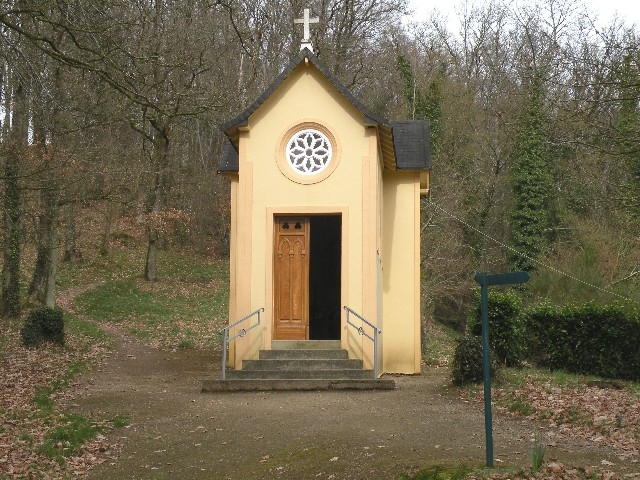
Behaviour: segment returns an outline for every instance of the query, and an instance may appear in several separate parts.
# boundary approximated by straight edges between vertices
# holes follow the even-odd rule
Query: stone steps
[[[242,370],[227,370],[225,380],[204,380],[202,392],[241,391],[291,390],[341,390],[350,389],[367,390],[382,389],[387,390],[395,388],[395,382],[390,379],[373,379],[373,370],[364,370],[362,360],[348,359],[348,352],[340,347],[340,341],[273,341],[273,350],[260,350],[258,360],[243,360]]]
[[[258,380],[256,379],[275,380],[316,380],[320,379],[329,380],[335,379],[346,380],[366,380],[373,379],[373,373],[369,370],[356,369],[342,370],[331,369],[329,370],[315,369],[313,370],[252,370],[228,371],[225,378],[229,379],[240,380],[245,379]]]
[[[296,358],[290,358],[288,359],[270,359],[248,360],[243,361],[243,371],[259,370],[260,371],[299,371],[304,372],[318,370],[362,370],[362,361],[349,359],[333,359],[311,358],[300,359]]]
[[[251,380],[247,379],[207,380],[203,381],[202,392],[206,393],[221,392],[273,391],[306,391],[329,390],[393,390],[395,387],[395,382],[391,379],[372,379],[350,380],[308,379],[304,380],[298,379],[273,379]]]
[[[261,350],[259,353],[259,359],[262,360],[344,360],[348,359],[348,352],[343,349],[292,349],[290,350]]]

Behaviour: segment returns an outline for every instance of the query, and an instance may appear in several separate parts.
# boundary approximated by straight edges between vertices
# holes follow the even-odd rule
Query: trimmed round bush
[[[455,386],[463,386],[469,384],[482,382],[483,378],[483,362],[482,341],[481,337],[473,335],[466,335],[457,339],[452,366],[452,381]],[[491,361],[491,375],[495,374],[495,364]]]
[[[64,320],[62,310],[48,307],[43,307],[32,311],[28,316],[21,331],[21,340],[23,344],[28,347],[36,347],[45,341],[56,343],[60,345],[64,345]]]

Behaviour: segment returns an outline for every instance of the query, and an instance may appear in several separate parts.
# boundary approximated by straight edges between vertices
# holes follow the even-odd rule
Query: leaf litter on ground
[[[594,459],[595,466],[572,468],[553,462],[545,464],[538,475],[523,478],[578,479],[595,478],[608,480],[622,478],[640,478],[640,393],[632,388],[624,388],[624,382],[594,382],[586,380],[572,385],[558,385],[547,379],[528,374],[523,382],[516,389],[511,385],[492,385],[492,397],[496,410],[505,414],[517,416],[526,412],[525,417],[540,422],[550,445],[561,444],[566,437],[577,437],[595,445],[607,445],[613,449],[623,468],[631,476],[621,476],[607,469],[614,466],[613,462]],[[472,391],[463,389],[462,394],[465,399],[480,403],[484,401],[482,389]],[[488,478],[503,479],[509,476],[496,475]]]
[[[83,334],[67,332],[64,347],[45,344],[37,349],[27,349],[20,344],[19,321],[4,321],[2,325],[2,341],[0,348],[0,396],[0,478],[58,478],[70,475],[77,475],[106,460],[109,454],[117,451],[119,445],[109,443],[106,437],[98,432],[106,432],[114,428],[112,422],[102,418],[91,418],[87,420],[96,434],[88,438],[75,449],[65,440],[55,441],[55,433],[63,431],[69,424],[69,415],[62,414],[74,400],[76,382],[66,372],[80,361],[88,365],[96,365],[104,356],[107,350],[104,343],[88,340]],[[48,442],[53,450],[44,449]]]

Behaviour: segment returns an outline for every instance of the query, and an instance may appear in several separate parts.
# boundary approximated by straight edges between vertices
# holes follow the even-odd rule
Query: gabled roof
[[[250,117],[276,90],[302,61],[311,62],[339,92],[359,111],[363,114],[364,123],[378,128],[380,146],[385,167],[394,170],[426,170],[431,168],[429,132],[428,121],[413,121],[391,122],[375,113],[360,102],[320,61],[311,51],[305,48],[297,55],[266,90],[250,105],[239,115],[219,127],[227,137],[222,160],[219,166],[218,173],[227,173],[238,172],[239,168],[238,153],[238,140],[240,127],[247,126]]]

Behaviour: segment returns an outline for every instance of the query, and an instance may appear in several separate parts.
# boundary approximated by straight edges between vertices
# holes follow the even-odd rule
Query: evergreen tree
[[[620,108],[616,121],[616,129],[619,136],[618,150],[627,163],[630,170],[631,179],[629,187],[622,200],[624,206],[635,219],[640,219],[640,112],[638,103],[640,98],[640,76],[638,72],[638,65],[633,54],[629,53],[624,56],[620,73]]]
[[[535,271],[535,260],[546,245],[546,234],[550,225],[551,211],[550,197],[553,185],[553,180],[550,170],[550,156],[547,133],[547,120],[545,115],[542,82],[536,75],[530,85],[525,106],[517,124],[517,134],[511,172],[511,179],[513,194],[513,205],[509,219],[510,234],[512,247],[522,255],[511,253],[510,263],[516,270]]]
[[[434,156],[438,156],[437,155],[441,141],[441,128],[442,106],[443,97],[442,93],[443,73],[441,72],[428,85],[425,94],[420,90],[417,85],[411,64],[408,59],[401,54],[397,58],[397,69],[401,77],[403,84],[403,95],[409,104],[409,115],[411,119],[418,120],[428,120],[430,129],[432,151]]]

